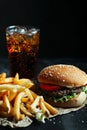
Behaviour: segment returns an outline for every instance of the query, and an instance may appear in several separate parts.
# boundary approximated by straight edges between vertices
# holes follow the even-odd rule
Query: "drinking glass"
[[[32,79],[35,78],[35,77],[37,73],[37,64],[38,54],[40,39],[40,29],[33,27],[28,27],[16,25],[11,25],[13,26],[8,26],[6,29],[6,39],[8,54],[10,62],[10,74],[12,77],[15,76],[16,73],[18,73],[20,78],[28,78]]]

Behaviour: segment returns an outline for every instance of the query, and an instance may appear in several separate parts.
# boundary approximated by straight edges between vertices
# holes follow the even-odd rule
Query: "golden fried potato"
[[[6,77],[6,73],[2,73],[1,75],[0,73],[0,116],[7,117],[7,118],[12,117],[17,121],[22,120],[27,116],[29,116],[31,118],[35,118],[40,121],[44,122],[45,117],[46,118],[48,119],[52,114],[52,116],[57,114],[58,113],[56,109],[52,106],[46,102],[44,100],[43,96],[41,96],[37,95],[34,91],[31,90],[32,86],[35,86],[35,84],[29,79],[24,78],[20,79],[19,80],[19,76],[18,72],[15,76],[16,77]]]

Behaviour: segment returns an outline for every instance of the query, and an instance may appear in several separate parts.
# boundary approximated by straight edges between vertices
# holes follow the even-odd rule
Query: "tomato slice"
[[[46,84],[41,83],[40,86],[40,87],[42,90],[51,91],[57,90],[61,89],[61,86],[54,85]]]

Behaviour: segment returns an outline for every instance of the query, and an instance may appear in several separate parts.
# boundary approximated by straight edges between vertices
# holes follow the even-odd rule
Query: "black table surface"
[[[73,112],[63,115],[59,115],[54,118],[50,119],[51,120],[47,120],[45,121],[47,122],[43,123],[37,121],[34,121],[29,127],[23,128],[17,128],[15,129],[26,130],[48,130],[46,129],[55,130],[53,129],[58,130],[87,130],[87,106],[85,106],[85,107],[77,111]],[[38,60],[38,74],[40,70],[45,67],[49,65],[58,64],[71,64],[76,66],[80,68],[86,72],[87,72],[87,59],[85,58],[79,59],[81,58],[76,59],[78,58],[58,58],[54,59],[56,58],[51,59],[47,58],[43,58]],[[7,77],[8,76],[10,75],[9,70],[9,60],[6,58],[0,58],[0,73],[5,72],[7,73]],[[9,129],[7,130],[13,129],[7,126],[7,127],[0,126],[0,130],[5,130]]]

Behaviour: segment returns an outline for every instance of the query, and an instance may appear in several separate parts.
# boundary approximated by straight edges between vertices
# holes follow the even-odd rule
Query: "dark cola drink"
[[[16,73],[19,73],[19,77],[22,78],[28,78],[32,79],[35,78],[37,71],[37,61],[39,45],[39,41],[40,33],[39,29],[33,28],[28,29],[24,27],[16,26],[11,26],[6,29],[6,36],[7,46],[10,62],[10,73],[12,77],[15,76]]]

